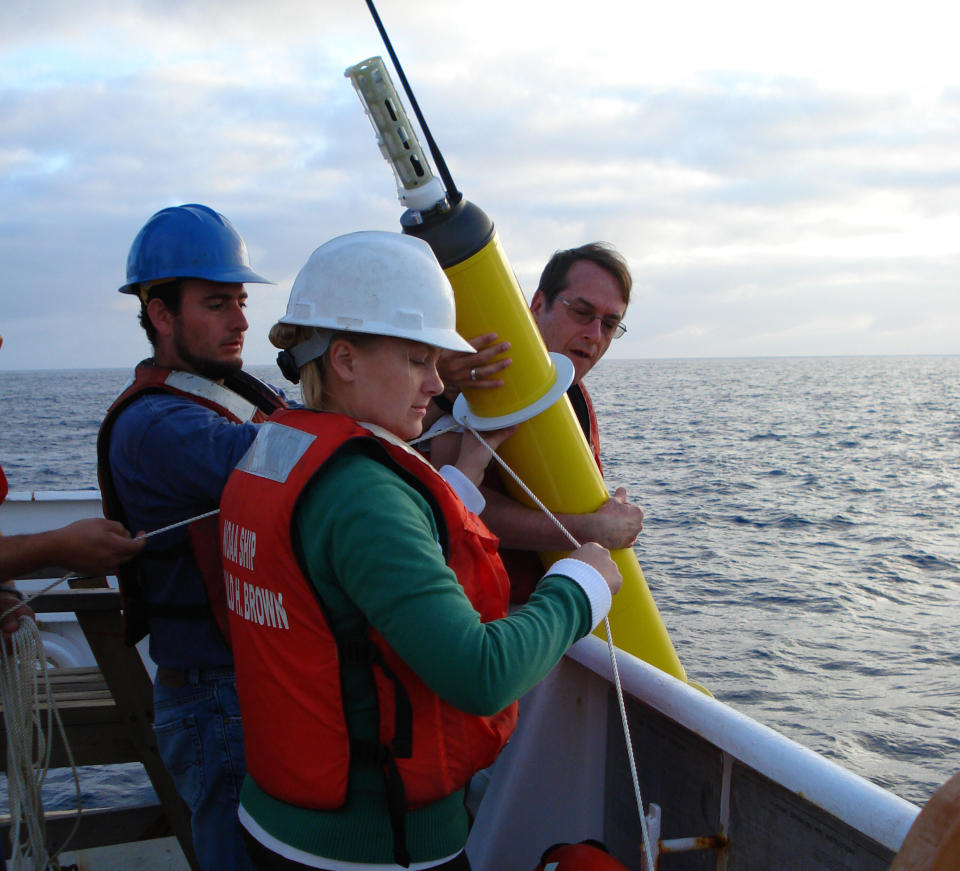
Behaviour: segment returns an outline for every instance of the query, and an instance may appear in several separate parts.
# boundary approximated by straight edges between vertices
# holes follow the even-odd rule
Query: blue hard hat
[[[127,283],[118,289],[121,293],[138,294],[141,283],[176,278],[197,278],[226,283],[272,283],[252,270],[245,243],[234,227],[223,215],[204,205],[186,204],[163,209],[152,216],[138,233],[130,249],[127,260]]]

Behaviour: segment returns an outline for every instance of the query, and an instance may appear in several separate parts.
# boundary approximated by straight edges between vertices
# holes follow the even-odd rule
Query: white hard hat
[[[398,233],[379,231],[362,231],[336,237],[315,250],[298,274],[291,291],[286,313],[279,322],[335,332],[346,331],[403,338],[450,350],[473,352],[473,348],[456,332],[454,299],[452,287],[428,244],[420,239]]]

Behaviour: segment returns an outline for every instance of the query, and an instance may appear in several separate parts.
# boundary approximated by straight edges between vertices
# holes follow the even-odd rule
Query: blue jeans
[[[238,818],[239,793],[246,771],[239,705],[233,668],[188,670],[183,686],[161,686],[159,680],[154,685],[155,720],[154,728],[161,757],[172,776],[178,791],[190,809],[193,840],[199,862],[204,871],[254,871],[247,855]]]

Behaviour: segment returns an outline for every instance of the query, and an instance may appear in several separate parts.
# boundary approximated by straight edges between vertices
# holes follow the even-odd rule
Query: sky
[[[960,7],[937,0],[805,3],[593,0],[586,6],[523,0],[378,0],[378,10],[458,188],[493,219],[512,267],[528,300],[552,251],[596,240],[609,241],[626,256],[636,281],[625,334],[608,352],[614,358],[960,354],[960,71],[956,51]],[[129,245],[150,214],[172,204],[202,202],[227,215],[246,240],[253,267],[276,285],[251,285],[245,362],[261,366],[276,358],[265,334],[283,312],[291,283],[313,249],[335,235],[361,229],[400,230],[395,183],[344,68],[386,52],[363,0],[190,0],[3,0],[0,14],[0,370],[129,366],[150,353],[133,298],[119,294]]]

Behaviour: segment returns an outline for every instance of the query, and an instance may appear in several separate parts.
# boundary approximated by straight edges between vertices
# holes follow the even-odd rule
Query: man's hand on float
[[[476,353],[445,351],[441,353],[437,366],[439,374],[445,385],[445,393],[451,401],[465,388],[490,389],[502,386],[504,382],[494,376],[511,365],[512,358],[492,359],[510,349],[510,342],[497,342],[497,333],[488,333],[469,340],[470,344],[477,349]]]
[[[644,515],[642,509],[626,501],[626,489],[622,487],[617,489],[613,496],[592,514],[581,516],[588,534],[581,536],[581,540],[586,539],[595,541],[612,550],[632,547],[642,529]]]

